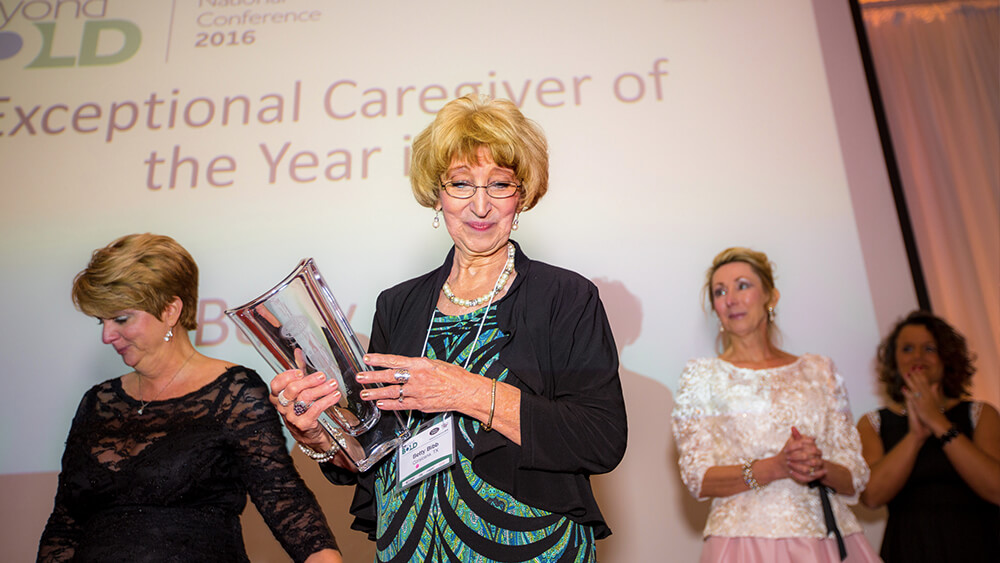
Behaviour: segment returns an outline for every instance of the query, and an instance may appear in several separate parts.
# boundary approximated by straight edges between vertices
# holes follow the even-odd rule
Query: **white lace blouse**
[[[673,431],[678,450],[681,477],[694,497],[705,500],[700,493],[703,478],[710,466],[741,465],[743,459],[763,459],[779,453],[794,426],[804,435],[814,436],[825,458],[846,467],[851,473],[855,492],[853,496],[829,495],[837,522],[844,536],[862,530],[847,504],[854,504],[869,479],[869,469],[861,455],[860,439],[855,427],[843,381],[829,358],[807,353],[789,365],[766,369],[741,368],[717,358],[702,358],[688,362],[681,377],[673,414]],[[774,481],[761,489],[713,499],[704,535],[774,538],[791,537],[825,537],[827,533],[817,489],[811,489],[788,478]]]

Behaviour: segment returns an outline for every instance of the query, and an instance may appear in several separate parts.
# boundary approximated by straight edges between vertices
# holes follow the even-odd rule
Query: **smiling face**
[[[745,262],[735,261],[720,266],[713,274],[711,280],[711,291],[713,308],[725,330],[733,336],[746,336],[761,330],[766,336],[768,321],[768,305],[773,305],[777,299],[777,291],[772,295],[765,290],[762,281],[751,266]]]
[[[943,366],[936,341],[931,333],[925,326],[917,324],[911,324],[903,327],[898,334],[896,341],[895,356],[897,368],[900,374],[921,372],[926,376],[929,383],[933,384],[941,381],[943,374]]]
[[[484,189],[477,189],[475,195],[467,199],[454,198],[442,189],[440,193],[440,206],[446,226],[459,251],[467,257],[489,256],[504,249],[509,239],[512,224],[520,203],[520,195],[499,199],[490,197]],[[482,147],[477,151],[478,163],[472,163],[454,160],[442,178],[442,183],[462,181],[482,186],[495,182],[519,182],[513,170],[498,166],[493,160],[487,148]]]

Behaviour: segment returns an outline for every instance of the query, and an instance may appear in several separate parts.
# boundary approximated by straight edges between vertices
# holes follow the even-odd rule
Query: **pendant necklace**
[[[137,371],[136,373],[138,380],[138,397],[141,404],[137,410],[137,414],[142,415],[146,406],[155,401],[163,392],[166,388],[170,386],[180,373],[194,354],[194,349],[192,351],[171,378],[164,387],[161,388],[154,396],[154,397],[147,401],[142,401],[142,377]]]

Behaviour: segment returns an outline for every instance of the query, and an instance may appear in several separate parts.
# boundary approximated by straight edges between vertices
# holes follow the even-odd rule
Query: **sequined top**
[[[758,369],[741,368],[717,358],[694,359],[687,364],[682,374],[673,412],[673,431],[678,450],[681,477],[693,496],[702,500],[701,485],[706,471],[713,466],[739,465],[743,459],[763,459],[779,453],[794,426],[804,435],[814,436],[826,459],[842,465],[850,471],[856,495],[850,496],[831,494],[831,500],[837,522],[844,536],[862,530],[847,504],[854,504],[869,479],[869,469],[862,457],[860,439],[853,422],[845,387],[831,360],[822,356],[806,354],[790,364],[776,368]],[[766,538],[799,537],[823,538],[827,535],[818,492],[787,478],[772,482],[760,489],[713,499],[703,536],[746,536]]]

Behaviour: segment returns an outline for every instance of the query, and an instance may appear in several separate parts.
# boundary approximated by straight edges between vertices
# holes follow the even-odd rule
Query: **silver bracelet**
[[[742,474],[745,485],[750,489],[757,491],[761,490],[761,486],[755,478],[753,474],[752,465],[756,460],[751,458],[742,460]]]
[[[297,442],[300,450],[312,459],[320,463],[322,463],[333,459],[339,450],[338,446],[335,442],[331,449],[326,452],[318,452],[300,442]]]

